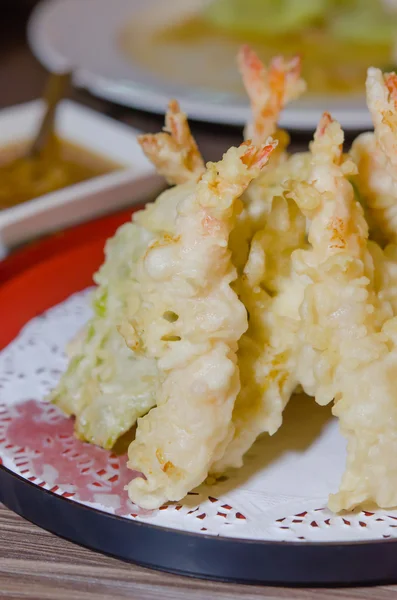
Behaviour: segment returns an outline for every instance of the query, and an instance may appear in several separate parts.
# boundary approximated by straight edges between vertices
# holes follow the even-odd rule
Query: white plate
[[[28,29],[29,42],[36,57],[50,70],[56,70],[73,67],[76,71],[76,84],[103,98],[127,106],[162,113],[171,97],[177,98],[190,118],[204,121],[243,125],[249,117],[249,107],[245,97],[237,95],[212,91],[197,87],[185,87],[160,80],[125,57],[119,46],[119,35],[127,21],[147,22],[148,16],[157,23],[162,23],[184,12],[194,10],[208,0],[146,0],[47,0],[38,5],[32,15]],[[311,98],[298,101],[284,111],[280,124],[284,127],[302,130],[314,129],[323,111],[328,109],[344,128],[352,130],[371,128],[372,124],[363,96],[347,98]],[[197,65],[193,66],[196,70],[200,68],[200,56]]]
[[[0,463],[15,473],[50,491],[56,486],[58,496],[67,493],[73,496],[72,500],[124,518],[181,531],[246,540],[305,542],[353,542],[388,538],[397,539],[397,510],[350,511],[336,516],[326,508],[328,494],[337,490],[344,468],[346,457],[346,444],[339,431],[337,420],[331,416],[330,407],[319,407],[312,399],[302,396],[292,398],[283,416],[283,425],[273,437],[262,435],[247,454],[242,469],[228,471],[226,478],[212,484],[204,483],[178,503],[168,502],[162,510],[150,511],[140,509],[129,501],[124,487],[130,479],[125,456],[117,456],[73,438],[73,421],[63,417],[55,407],[45,402],[45,397],[56,385],[67,364],[64,347],[92,316],[86,292],[78,292],[43,315],[32,319],[9,346],[0,352]],[[47,443],[47,438],[56,436],[56,446]],[[21,438],[26,447],[21,451]],[[39,426],[40,435],[33,432]]]
[[[164,184],[161,178],[156,175],[152,166],[145,157],[137,141],[137,131],[100,114],[70,101],[63,101],[59,106],[56,119],[56,128],[61,138],[83,147],[125,167],[125,169],[102,175],[31,200],[22,204],[0,211],[0,258],[7,254],[8,249],[31,238],[57,230],[147,199],[149,195],[159,191]],[[35,101],[12,107],[0,111],[0,147],[31,138],[35,132],[44,108],[42,101]]]

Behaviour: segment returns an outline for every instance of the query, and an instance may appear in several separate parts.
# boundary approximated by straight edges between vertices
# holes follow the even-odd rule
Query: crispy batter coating
[[[309,152],[287,156],[287,136],[276,128],[279,114],[288,101],[297,97],[304,89],[298,57],[289,61],[276,57],[267,70],[251,49],[244,45],[239,54],[239,64],[254,116],[245,133],[254,139],[228,151],[220,162],[205,167],[184,115],[175,101],[170,103],[164,132],[139,138],[144,151],[169,182],[176,185],[135,216],[135,222],[124,225],[106,246],[106,261],[96,276],[95,314],[83,332],[71,343],[69,368],[51,397],[66,413],[76,415],[76,434],[86,440],[108,448],[139,419],[136,438],[129,448],[129,468],[143,474],[128,485],[129,498],[145,508],[156,508],[168,500],[178,500],[212,473],[243,465],[243,456],[261,432],[275,433],[281,425],[283,409],[296,388],[300,386],[321,405],[331,402],[348,445],[347,465],[338,493],[330,495],[329,506],[335,512],[373,501],[383,508],[397,506],[397,390],[393,376],[397,369],[397,245],[388,244],[397,240],[397,76],[369,68],[367,82],[367,100],[376,131],[357,138],[349,155],[343,155],[343,131],[327,112],[323,114]],[[383,246],[369,239],[367,217],[372,234]]]
[[[206,478],[211,464],[222,454],[233,433],[232,414],[234,403],[240,387],[236,353],[238,340],[247,328],[247,312],[230,285],[236,277],[227,241],[238,211],[240,195],[265,164],[277,143],[270,141],[260,148],[245,143],[238,149],[232,147],[218,164],[209,163],[195,190],[178,205],[174,236],[165,235],[150,246],[140,263],[138,281],[144,302],[132,322],[138,342],[147,356],[155,358],[164,378],[156,398],[157,407],[139,421],[136,438],[129,448],[129,467],[143,473],[145,477],[134,479],[128,487],[130,498],[143,507],[156,508],[168,500],[178,500]]]
[[[310,186],[297,191],[295,198],[301,208],[311,219],[309,238],[312,248],[308,251],[295,251],[294,262],[297,271],[310,279],[301,309],[301,325],[299,336],[302,348],[299,376],[304,389],[322,405],[334,400],[333,412],[339,419],[341,430],[348,442],[348,453],[346,469],[339,492],[330,496],[329,505],[334,512],[371,501],[384,508],[397,505],[397,470],[393,457],[397,447],[397,393],[394,382],[397,354],[395,348],[397,325],[389,302],[378,295],[374,267],[374,257],[381,249],[369,250],[367,225],[362,210],[346,177],[353,172],[351,161],[343,159],[341,148],[343,133],[337,123],[325,115],[318,128],[312,148],[313,164]]]
[[[235,288],[249,313],[249,328],[239,342],[238,359],[241,381],[241,389],[236,402],[233,414],[235,433],[222,458],[213,465],[212,472],[220,473],[229,467],[242,467],[244,454],[251,446],[259,434],[266,432],[274,434],[282,423],[282,413],[298,383],[296,376],[295,336],[297,327],[298,309],[302,300],[303,286],[298,278],[291,274],[291,251],[305,246],[305,218],[292,200],[280,196],[275,199],[265,227],[254,235],[250,248],[249,257],[242,276],[236,281]]]
[[[354,142],[352,146],[351,155],[358,167],[358,173],[354,178],[355,185],[365,209],[370,228],[371,236],[383,245],[392,242],[397,243],[397,112],[396,108],[397,96],[397,76],[393,73],[383,74],[379,69],[369,68],[366,85],[367,93],[367,102],[374,125],[374,133],[363,133]]]

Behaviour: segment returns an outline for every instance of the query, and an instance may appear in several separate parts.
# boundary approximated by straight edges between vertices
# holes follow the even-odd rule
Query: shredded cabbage
[[[146,249],[153,236],[146,230],[133,223],[127,223],[120,228],[114,237],[107,242],[105,262],[95,276],[98,287],[93,296],[94,315],[87,326],[84,340],[79,346],[57,388],[53,391],[51,398],[65,413],[76,416],[75,430],[80,438],[106,448],[111,448],[119,437],[130,429],[139,417],[146,413],[155,403],[155,395],[158,383],[157,367],[154,360],[136,354],[128,348],[117,328],[123,319],[128,320],[139,306],[140,300],[134,277],[137,260]]]
[[[354,0],[342,6],[340,12],[336,12],[335,16],[330,21],[329,26],[335,38],[346,41],[368,44],[372,43],[377,44],[386,44],[393,43],[396,35],[397,25],[397,17],[395,13],[390,13],[385,10],[383,3],[379,0]]]
[[[330,0],[216,0],[204,10],[204,18],[210,23],[228,30],[234,33],[249,32],[261,34],[284,34],[296,31],[323,18],[330,4]]]

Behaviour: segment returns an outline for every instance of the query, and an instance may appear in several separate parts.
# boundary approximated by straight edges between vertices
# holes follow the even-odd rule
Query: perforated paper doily
[[[126,458],[79,441],[73,437],[73,421],[63,416],[57,408],[44,400],[66,366],[64,346],[91,316],[86,292],[77,294],[28,323],[18,337],[0,355],[0,462],[20,476],[60,496],[127,518],[182,530],[238,538],[284,541],[346,541],[397,537],[397,511],[357,511],[336,516],[325,508],[328,493],[336,490],[344,467],[345,445],[329,409],[316,406],[314,401],[304,396],[295,396],[287,407],[283,426],[274,437],[263,436],[248,453],[242,469],[230,472],[213,486],[202,485],[178,503],[171,503],[154,512],[143,511],[129,501],[124,487],[131,477],[126,465]]]

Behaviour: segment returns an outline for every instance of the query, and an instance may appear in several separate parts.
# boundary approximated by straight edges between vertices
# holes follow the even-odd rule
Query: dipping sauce
[[[123,166],[113,162],[108,159],[85,148],[53,136],[47,143],[41,154],[34,158],[23,158],[28,149],[31,142],[28,140],[0,148],[0,209],[5,209],[43,195],[122,168]]]

